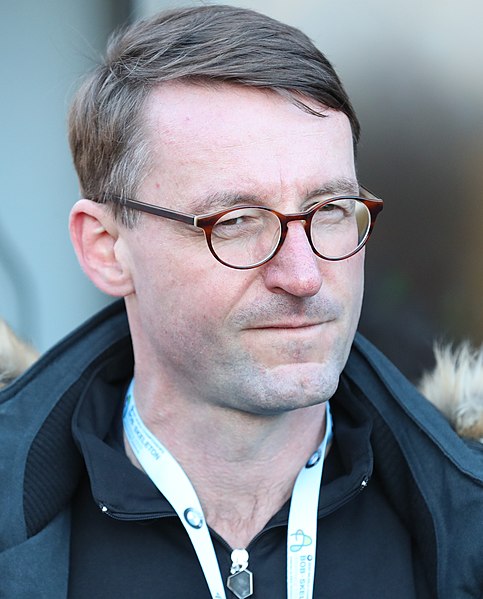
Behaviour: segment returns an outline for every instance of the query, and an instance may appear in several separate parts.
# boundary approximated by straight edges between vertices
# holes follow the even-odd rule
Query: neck
[[[304,408],[273,416],[261,416],[194,402],[175,401],[171,397],[168,407],[150,400],[136,380],[136,404],[144,423],[172,454],[184,470],[196,490],[208,524],[232,547],[245,547],[290,497],[298,473],[321,442],[325,426],[325,404]],[[131,461],[139,467],[127,440],[126,451]]]

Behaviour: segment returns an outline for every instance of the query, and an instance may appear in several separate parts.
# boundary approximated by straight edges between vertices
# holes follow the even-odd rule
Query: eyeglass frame
[[[208,214],[196,215],[174,210],[116,195],[109,195],[104,199],[117,201],[124,207],[187,224],[203,230],[208,247],[214,258],[223,265],[238,270],[247,270],[259,267],[271,260],[280,250],[286,238],[288,231],[288,222],[302,221],[305,232],[311,248],[315,255],[322,259],[329,261],[340,261],[349,258],[357,253],[364,247],[372,233],[378,214],[383,210],[383,200],[378,198],[367,189],[361,186],[360,191],[364,196],[345,195],[335,196],[316,204],[308,210],[298,213],[284,214],[265,206],[251,205],[242,205]],[[211,237],[213,228],[220,218],[233,211],[242,209],[260,209],[273,213],[279,220],[281,228],[279,241],[267,258],[253,265],[245,266],[235,266],[226,262],[217,255],[212,244]],[[336,200],[352,199],[363,203],[370,212],[370,224],[365,236],[355,249],[350,253],[338,258],[324,256],[318,252],[313,243],[310,230],[313,216],[322,207]]]

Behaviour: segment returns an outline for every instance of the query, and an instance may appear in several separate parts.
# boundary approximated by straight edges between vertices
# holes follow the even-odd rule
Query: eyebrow
[[[360,186],[356,179],[346,178],[342,177],[330,181],[318,188],[308,193],[305,199],[311,199],[315,197],[322,196],[358,195],[360,194]]]
[[[209,213],[224,209],[228,209],[236,205],[249,204],[256,205],[260,203],[260,199],[256,195],[243,193],[229,192],[213,192],[215,193],[210,193],[203,197],[193,201],[190,206],[191,212],[195,214],[209,214]]]
[[[226,192],[214,192],[193,201],[190,206],[191,213],[200,215],[209,213],[224,209],[228,209],[238,205],[248,204],[249,205],[261,205],[260,199],[257,195],[248,193]],[[342,177],[330,181],[315,189],[308,191],[305,195],[302,200],[306,201],[321,196],[359,195],[360,191],[359,183],[355,179]]]

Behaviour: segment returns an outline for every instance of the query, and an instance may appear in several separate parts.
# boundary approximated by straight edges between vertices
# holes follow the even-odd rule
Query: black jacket
[[[70,518],[69,507],[83,469],[82,460],[71,434],[72,413],[84,388],[93,377],[101,377],[108,385],[126,379],[131,375],[125,364],[132,366],[132,352],[128,326],[123,304],[119,301],[97,315],[46,354],[26,374],[0,393],[0,598],[64,598],[67,594],[69,563]],[[357,335],[344,375],[360,392],[373,419],[372,446],[385,489],[394,507],[420,547],[424,547],[420,565],[436,597],[443,599],[483,598],[483,452],[480,445],[466,443],[455,434],[447,422],[383,356],[361,337]]]

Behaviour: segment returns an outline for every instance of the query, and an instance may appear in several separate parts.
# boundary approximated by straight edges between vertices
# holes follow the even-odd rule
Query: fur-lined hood
[[[0,319],[0,389],[18,376],[37,360],[38,354],[33,348],[18,338],[3,320]]]
[[[425,374],[418,386],[422,394],[442,412],[459,435],[483,443],[483,346],[478,350],[473,350],[467,342],[454,350],[450,347],[435,347],[436,366],[434,370]],[[0,318],[0,388],[6,385],[28,368],[38,358],[38,354],[31,346],[20,340]]]
[[[419,385],[420,392],[442,412],[459,435],[483,443],[483,346],[478,350],[474,349],[466,342],[453,350],[450,346],[435,346],[436,366],[434,370],[425,374]]]

